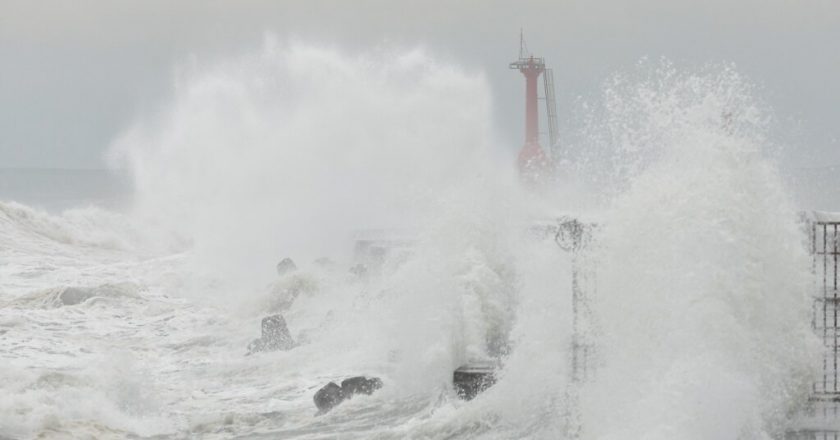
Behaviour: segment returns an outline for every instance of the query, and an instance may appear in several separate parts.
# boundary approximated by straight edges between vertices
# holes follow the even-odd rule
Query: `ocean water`
[[[119,211],[131,205],[132,188],[130,176],[126,172],[118,170],[95,169],[0,168],[0,200],[13,201],[48,212],[57,213],[67,209],[89,206],[97,206]]]
[[[766,146],[767,119],[748,82],[726,65],[694,73],[665,65],[610,81],[580,134],[586,145],[569,151],[571,166],[541,188],[521,188],[511,167],[513,155],[497,143],[491,122],[492,94],[483,73],[448,64],[423,51],[391,49],[355,54],[305,44],[268,41],[258,50],[209,66],[185,66],[164,110],[141,119],[114,142],[109,156],[130,182],[127,189],[107,174],[5,171],[0,202],[0,436],[10,438],[405,438],[778,439],[806,397],[820,350],[810,331],[807,257],[792,195]],[[458,399],[450,384],[453,370],[466,361],[491,357],[488,340],[505,342],[498,383],[469,403]],[[573,257],[531,227],[561,215],[585,215],[600,224],[582,254]],[[384,388],[370,396],[358,396],[319,417],[311,397],[324,384],[357,375],[380,376]],[[361,229],[382,237],[409,237],[410,243],[371,263],[363,276],[352,272],[354,239]],[[291,350],[245,355],[248,343],[258,336],[261,318],[282,312],[298,345]],[[572,266],[583,264],[596,279],[586,289],[586,323],[576,322],[572,306]],[[574,323],[595,351],[586,381],[571,381]],[[298,270],[279,276],[273,266],[284,257],[294,258]]]

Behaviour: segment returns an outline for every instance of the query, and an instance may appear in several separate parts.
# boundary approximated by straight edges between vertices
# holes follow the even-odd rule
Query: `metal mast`
[[[549,153],[553,153],[558,140],[558,129],[557,114],[555,98],[553,70],[550,68],[546,68],[543,75],[546,109],[546,116],[548,127],[549,142],[548,149]]]

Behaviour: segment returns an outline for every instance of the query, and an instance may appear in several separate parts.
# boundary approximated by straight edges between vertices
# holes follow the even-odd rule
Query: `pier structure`
[[[834,213],[814,211],[803,214],[803,218],[810,244],[813,306],[812,313],[812,328],[823,343],[823,353],[819,370],[819,375],[813,383],[808,408],[802,418],[801,426],[790,430],[785,437],[789,440],[840,440],[840,359],[840,285],[838,265],[840,265],[840,213]]]

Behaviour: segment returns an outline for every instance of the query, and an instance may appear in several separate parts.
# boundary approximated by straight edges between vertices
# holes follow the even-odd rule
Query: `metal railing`
[[[813,383],[808,406],[804,414],[808,427],[789,430],[784,437],[788,440],[840,440],[840,432],[837,428],[840,423],[840,347],[840,293],[838,289],[838,264],[840,260],[840,215],[816,212],[812,212],[804,215],[811,256],[813,306],[812,311],[812,329],[821,340],[824,348],[822,356],[819,375]]]
[[[840,219],[823,218],[816,216],[810,223],[810,238],[815,297],[812,318],[813,328],[821,339],[825,348],[822,361],[821,376],[813,385],[812,400],[820,406],[819,415],[836,419],[840,413],[840,381],[838,381],[838,361],[840,361],[840,320],[838,314],[838,306],[840,299],[838,288],[838,256],[840,256]]]

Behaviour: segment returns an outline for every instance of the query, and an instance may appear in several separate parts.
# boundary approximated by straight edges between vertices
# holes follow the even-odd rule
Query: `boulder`
[[[282,315],[277,314],[263,318],[261,325],[261,337],[250,343],[248,347],[249,354],[262,351],[288,350],[296,346]]]
[[[465,400],[470,400],[494,384],[496,381],[495,373],[496,367],[495,363],[488,361],[475,361],[464,365],[455,370],[453,374],[453,385],[458,396]]]
[[[345,395],[349,398],[354,394],[360,394],[358,393],[369,395],[382,387],[383,383],[379,378],[369,378],[362,376],[347,378],[341,384],[341,388]]]
[[[291,348],[295,345],[284,318],[278,314],[263,318],[261,325],[261,339],[265,342],[267,350],[287,350]]]
[[[316,392],[313,399],[320,415],[330,410],[345,400],[350,399],[356,394],[362,394],[369,395],[383,386],[382,381],[378,378],[373,377],[369,378],[362,376],[357,376],[343,380],[340,387],[332,381]]]
[[[330,382],[316,392],[313,398],[315,404],[321,413],[324,413],[330,410],[342,402],[346,398],[341,387],[333,382]]]
[[[363,278],[368,274],[368,270],[366,266],[365,265],[360,263],[350,267],[349,272],[357,277],[362,278]]]
[[[276,268],[278,275],[284,275],[294,271],[297,269],[296,265],[292,259],[287,257],[283,259],[277,264]]]

